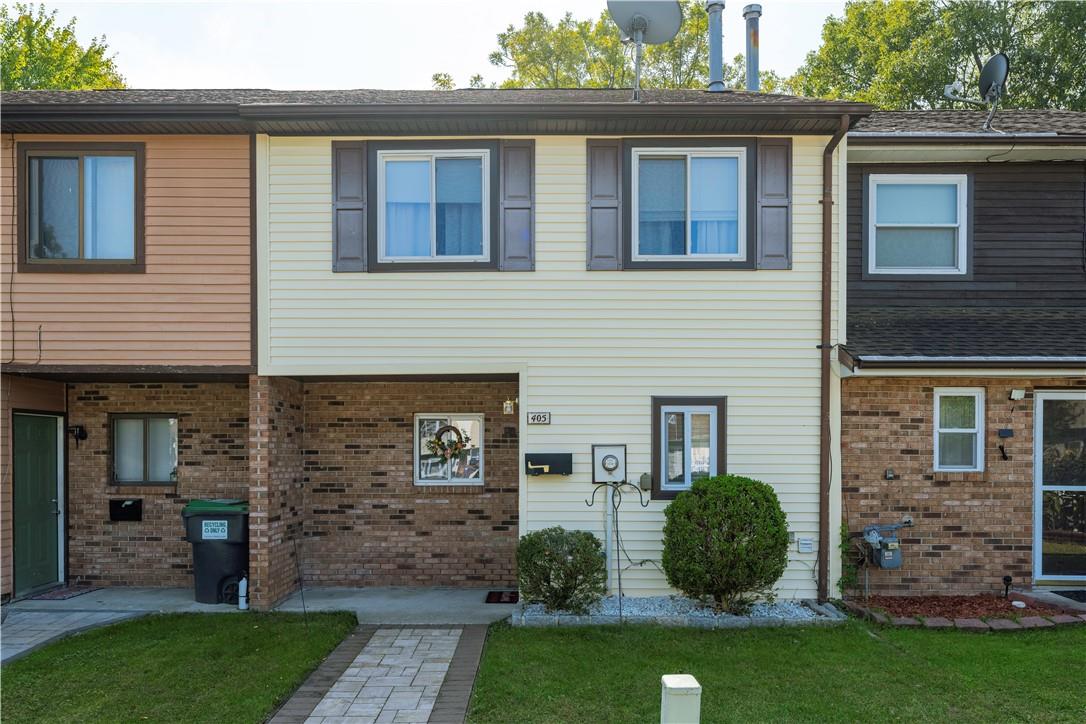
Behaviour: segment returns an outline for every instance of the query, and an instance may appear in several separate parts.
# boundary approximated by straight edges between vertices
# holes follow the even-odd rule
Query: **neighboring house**
[[[842,384],[843,514],[853,534],[872,523],[893,523],[910,514],[916,527],[902,531],[902,569],[870,572],[871,591],[899,594],[993,592],[1009,574],[1016,585],[1083,583],[1086,579],[1086,113],[1061,111],[999,111],[993,125],[1005,133],[982,132],[981,111],[875,112],[848,135],[848,255],[846,376]]]
[[[97,584],[185,585],[189,580],[189,547],[181,540],[180,507],[192,496],[247,496],[252,507],[250,561],[254,605],[265,608],[294,589],[299,567],[308,584],[513,586],[517,534],[553,525],[608,534],[613,524],[601,497],[592,508],[592,444],[626,445],[628,480],[646,482],[647,508],[628,490],[621,512],[622,552],[609,545],[611,572],[622,566],[627,594],[667,593],[659,562],[664,508],[694,477],[726,472],[760,478],[776,488],[795,537],[779,592],[786,597],[826,596],[837,577],[836,535],[840,525],[839,367],[830,349],[843,341],[845,131],[869,106],[745,92],[645,91],[641,103],[619,90],[322,91],[130,91],[5,93],[2,122],[19,148],[32,140],[71,141],[67,134],[104,133],[93,140],[142,140],[146,159],[145,261],[139,274],[18,271],[14,277],[16,349],[11,407],[67,413],[56,429],[83,425],[88,439],[59,444],[58,481],[68,470],[66,578]],[[426,442],[448,424],[470,437],[461,462],[445,466]],[[249,363],[249,232],[254,232],[255,371]],[[142,498],[143,521],[110,521],[109,500]],[[15,387],[53,392],[50,403],[15,402]],[[129,465],[163,485],[126,486]],[[42,426],[32,444],[43,450],[59,434]],[[25,235],[17,241],[8,226],[4,248],[34,248]],[[82,291],[103,280],[111,286],[101,299]],[[526,474],[550,453],[551,474]],[[136,439],[148,440],[149,457],[133,453]],[[16,189],[39,188],[21,171]],[[52,218],[32,202],[28,218]],[[4,165],[10,195],[14,155]],[[254,134],[209,139],[209,132]],[[176,434],[176,475],[169,454]]]
[[[248,497],[249,375],[253,368],[251,333],[251,138],[239,122],[211,116],[162,124],[80,121],[81,110],[101,109],[95,93],[3,93],[2,140],[3,353],[0,499],[3,597],[22,596],[67,581],[95,585],[191,586],[191,550],[184,540],[179,510],[190,497]],[[142,500],[142,521],[111,521],[112,501]]]

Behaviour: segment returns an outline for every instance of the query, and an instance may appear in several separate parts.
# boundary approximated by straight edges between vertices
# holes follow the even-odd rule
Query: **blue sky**
[[[450,72],[461,86],[473,73],[482,73],[488,82],[503,80],[507,72],[488,63],[487,55],[496,48],[495,36],[530,10],[541,10],[553,19],[570,10],[577,18],[596,17],[605,8],[605,0],[431,0],[356,0],[352,2],[53,2],[63,20],[75,15],[81,40],[104,34],[130,87],[145,88],[275,88],[284,89],[359,88],[429,88],[433,72]],[[762,68],[790,74],[818,44],[823,19],[830,14],[841,14],[845,3],[816,0],[763,0],[761,27]],[[741,52],[744,43],[742,9],[746,2],[728,0],[724,17],[725,57]]]

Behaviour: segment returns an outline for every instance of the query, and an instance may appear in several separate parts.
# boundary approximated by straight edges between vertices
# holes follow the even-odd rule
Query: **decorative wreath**
[[[434,437],[426,442],[427,448],[431,454],[442,458],[448,462],[459,458],[467,448],[471,441],[469,436],[463,434],[456,426],[447,425],[441,427],[435,432]],[[453,433],[453,437],[448,440],[444,438],[449,433]]]

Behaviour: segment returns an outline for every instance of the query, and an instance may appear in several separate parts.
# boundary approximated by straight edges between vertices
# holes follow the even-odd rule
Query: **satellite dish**
[[[997,53],[989,58],[981,70],[979,85],[981,97],[988,103],[997,103],[1004,90],[1009,71],[1009,60],[1005,53]]]
[[[643,44],[662,44],[674,38],[682,24],[682,12],[678,0],[608,0],[607,5],[611,18],[620,29],[625,39],[632,41],[635,46],[635,75],[633,100],[640,100],[640,78]]]
[[[979,101],[963,97],[959,95],[964,91],[964,86],[959,80],[944,87],[944,96],[951,100],[979,106],[990,106],[989,114],[982,128],[987,131],[995,130],[991,125],[1000,99],[1004,93],[1009,70],[1009,60],[1007,55],[1001,52],[990,57],[985,63],[981,70],[979,81],[980,96],[983,100]]]

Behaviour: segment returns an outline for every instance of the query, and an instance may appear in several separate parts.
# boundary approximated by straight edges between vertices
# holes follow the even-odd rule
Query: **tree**
[[[943,96],[943,86],[957,79],[964,82],[975,98],[980,69],[989,55],[1005,51],[1011,60],[1011,73],[1002,105],[1017,108],[1063,108],[1086,111],[1086,2],[991,0],[980,2],[957,0],[855,0],[847,5],[843,17],[828,17],[823,27],[821,47],[809,53],[804,64],[787,83],[798,94],[863,101],[888,109],[952,108],[955,104]]]
[[[433,90],[451,90],[455,88],[455,84],[452,75],[448,73],[443,73],[439,72],[433,74],[431,79]]]
[[[103,36],[93,38],[86,47],[79,45],[75,33],[76,19],[72,18],[64,27],[57,23],[57,10],[46,11],[44,7],[15,3],[12,13],[6,5],[0,7],[0,35],[2,42],[0,49],[0,87],[4,90],[49,89],[79,90],[86,89],[124,88],[124,80],[117,68]]]
[[[569,12],[555,23],[540,12],[529,12],[519,27],[511,25],[497,36],[498,48],[489,56],[490,64],[509,70],[512,75],[501,84],[505,88],[627,88],[633,86],[634,74],[632,47],[622,43],[620,31],[604,10],[596,20],[577,20]],[[695,0],[681,0],[684,21],[677,36],[669,43],[646,46],[643,59],[642,88],[704,88],[708,81],[708,50],[707,17],[702,3]],[[738,55],[733,62],[724,64],[725,84],[731,87],[742,87],[745,70],[742,55]],[[782,79],[770,71],[760,73],[764,90],[771,92],[782,85]]]

